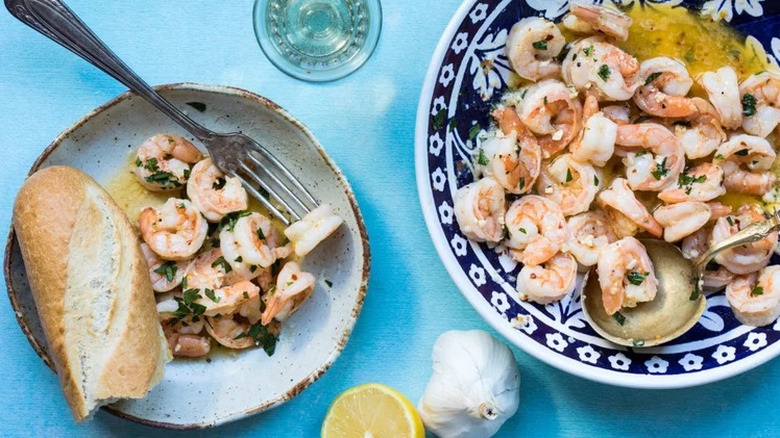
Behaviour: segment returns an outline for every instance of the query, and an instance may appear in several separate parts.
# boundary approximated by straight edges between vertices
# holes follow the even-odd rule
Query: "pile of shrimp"
[[[171,196],[161,207],[146,207],[136,220],[153,290],[157,295],[157,309],[170,349],[175,356],[200,357],[210,353],[211,339],[228,348],[239,349],[261,346],[269,355],[273,354],[281,324],[307,300],[315,288],[315,276],[301,270],[300,262],[315,246],[339,228],[342,222],[328,204],[323,204],[282,231],[279,225],[261,213],[249,211],[248,195],[238,178],[226,176],[190,142],[183,138],[167,134],[157,134],[144,142],[138,149],[134,170],[139,182],[148,190],[169,192]]]
[[[494,123],[474,154],[475,182],[460,188],[455,195],[455,214],[462,232],[472,241],[493,243],[523,265],[516,281],[520,298],[542,304],[554,303],[574,290],[577,273],[595,269],[602,291],[605,311],[611,315],[655,298],[659,284],[644,245],[634,236],[646,234],[680,244],[684,257],[694,260],[709,247],[766,216],[758,205],[744,205],[735,211],[718,201],[727,192],[761,197],[774,188],[776,177],[770,172],[777,155],[767,138],[780,123],[780,73],[765,71],[751,75],[740,82],[730,65],[691,78],[683,62],[663,56],[640,61],[616,46],[616,41],[626,41],[632,19],[616,9],[573,3],[562,24],[581,38],[568,43],[555,23],[540,17],[524,18],[513,26],[507,37],[506,54],[514,71],[531,84],[505,94],[491,114]],[[776,232],[763,240],[719,254],[708,266],[703,282],[706,294],[725,289],[728,300],[740,322],[758,326],[772,323],[780,313],[780,266],[767,266],[778,238]],[[695,80],[707,93],[708,99],[689,95]]]

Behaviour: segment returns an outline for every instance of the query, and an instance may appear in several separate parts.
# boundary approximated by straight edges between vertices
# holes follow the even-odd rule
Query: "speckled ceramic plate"
[[[501,257],[486,246],[469,242],[461,232],[453,215],[453,196],[458,188],[473,181],[471,155],[480,146],[468,138],[474,123],[486,128],[491,105],[499,100],[508,83],[509,67],[504,53],[508,29],[523,17],[540,15],[558,21],[568,10],[568,0],[466,0],[451,21],[440,41],[429,68],[418,107],[415,150],[418,191],[428,228],[443,263],[462,292],[483,318],[511,342],[545,362],[576,375],[610,384],[633,387],[660,388],[692,386],[726,378],[752,368],[780,354],[780,323],[758,328],[744,326],[735,319],[722,292],[708,297],[706,312],[695,327],[672,343],[656,348],[636,349],[617,346],[598,336],[583,319],[580,303],[580,286],[560,302],[545,306],[520,301],[515,289],[516,277],[521,267],[505,256]],[[659,2],[687,8],[693,13],[722,18],[748,37],[753,48],[775,64],[780,56],[780,0],[592,0],[596,3],[610,3],[630,7],[655,7]],[[771,264],[780,264],[780,258],[774,255]],[[511,322],[522,316],[523,324]]]
[[[209,359],[175,360],[167,365],[164,379],[144,399],[123,401],[103,408],[116,415],[154,426],[183,429],[209,427],[244,417],[281,404],[295,396],[320,377],[336,359],[344,347],[362,307],[369,273],[370,255],[366,230],[353,193],[346,179],[311,133],[303,125],[274,103],[256,94],[236,88],[185,83],[157,87],[162,95],[181,108],[186,108],[193,119],[214,130],[225,132],[242,131],[266,146],[296,174],[318,200],[331,204],[345,222],[336,234],[323,243],[305,259],[304,268],[319,279],[311,299],[284,324],[274,356],[268,357],[261,348],[213,356]],[[63,164],[77,167],[104,183],[117,174],[117,169],[127,165],[129,151],[157,132],[167,132],[189,137],[184,131],[136,95],[125,93],[95,110],[58,136],[33,165],[31,172],[50,165]],[[26,278],[19,247],[12,230],[9,234],[5,255],[5,270],[9,296],[20,325],[36,352],[51,367],[47,346]],[[205,111],[200,112],[187,105],[187,101],[205,103]]]

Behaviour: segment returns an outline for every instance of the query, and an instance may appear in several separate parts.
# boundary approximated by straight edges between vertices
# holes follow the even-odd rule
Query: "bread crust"
[[[101,405],[121,398],[141,398],[161,379],[165,363],[171,358],[159,323],[147,265],[133,228],[123,212],[105,191],[88,175],[72,167],[53,166],[42,169],[30,176],[19,191],[14,205],[13,224],[19,243],[33,296],[65,397],[78,423],[87,418]],[[99,251],[110,254],[111,263],[96,263],[93,259]],[[81,268],[82,260],[90,265]]]

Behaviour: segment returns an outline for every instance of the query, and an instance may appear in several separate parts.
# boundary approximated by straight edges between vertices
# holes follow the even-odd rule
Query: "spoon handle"
[[[60,0],[4,0],[5,5],[11,14],[25,24],[78,55],[114,78],[145,99],[196,137],[202,140],[211,137],[213,133],[195,122],[172,104],[161,96],[136,74],[115,54]]]
[[[765,238],[770,234],[780,228],[780,213],[776,210],[769,219],[749,225],[742,230],[710,247],[708,251],[698,258],[695,266],[697,275],[701,275],[708,262],[719,253],[734,247],[755,242]]]

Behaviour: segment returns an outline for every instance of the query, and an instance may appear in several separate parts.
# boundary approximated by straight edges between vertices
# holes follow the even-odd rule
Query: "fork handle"
[[[12,15],[27,25],[78,55],[114,78],[145,99],[192,134],[201,141],[211,138],[215,133],[198,124],[160,95],[138,76],[121,60],[60,0],[5,0],[5,5]]]

